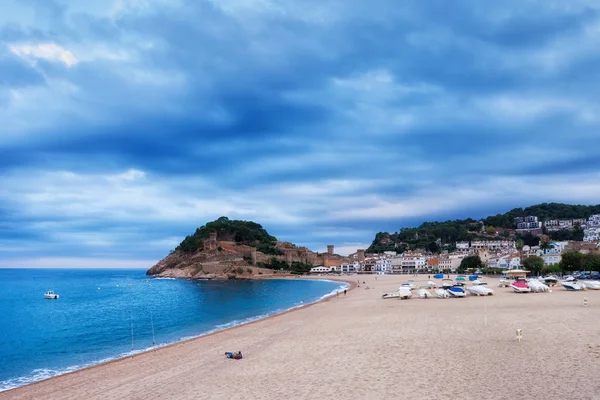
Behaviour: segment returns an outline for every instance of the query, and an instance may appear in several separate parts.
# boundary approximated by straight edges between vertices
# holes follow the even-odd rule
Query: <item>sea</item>
[[[0,269],[0,391],[9,389],[153,348],[250,322],[324,299],[348,286],[339,282],[315,280],[178,280],[166,278],[152,278],[145,275],[145,270],[101,269]],[[58,300],[46,300],[43,293],[51,289],[60,296]]]

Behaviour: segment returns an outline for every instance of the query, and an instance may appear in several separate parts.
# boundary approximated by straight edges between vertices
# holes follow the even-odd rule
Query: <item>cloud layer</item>
[[[495,5],[461,0],[449,7],[440,1],[391,1],[275,0],[129,0],[74,2],[30,0],[6,5],[0,20],[0,174],[0,256],[3,265],[21,265],[29,260],[133,260],[159,259],[198,226],[221,215],[258,221],[276,236],[322,251],[329,242],[347,250],[368,245],[376,231],[393,230],[425,220],[484,215],[541,201],[598,203],[600,163],[598,45],[600,41],[600,6],[595,1],[507,1]]]

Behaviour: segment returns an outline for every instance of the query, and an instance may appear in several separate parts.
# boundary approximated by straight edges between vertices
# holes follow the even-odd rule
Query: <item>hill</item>
[[[248,278],[258,275],[266,276],[288,274],[299,274],[307,272],[318,260],[318,255],[305,248],[296,246],[291,243],[278,241],[276,237],[272,236],[259,224],[251,221],[231,220],[225,216],[199,227],[192,235],[188,235],[169,255],[147,270],[147,275],[188,279],[239,278]]]
[[[574,219],[587,218],[591,215],[600,213],[600,206],[570,205],[558,203],[544,203],[524,208],[517,208],[505,213],[487,217],[479,220],[471,219],[457,220],[441,222],[426,222],[415,228],[402,228],[396,233],[381,232],[377,233],[371,245],[366,251],[370,253],[377,253],[385,251],[393,251],[402,252],[407,250],[422,249],[432,252],[438,252],[443,249],[454,250],[454,244],[458,241],[469,241],[479,239],[484,239],[523,238],[526,244],[535,244],[540,239],[531,234],[520,235],[514,231],[515,225],[514,221],[515,217],[537,216],[540,221],[555,219]],[[552,240],[582,240],[583,230],[577,228],[571,231],[564,230],[547,233]]]

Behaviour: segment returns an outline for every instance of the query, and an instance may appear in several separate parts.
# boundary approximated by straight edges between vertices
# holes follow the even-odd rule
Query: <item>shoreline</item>
[[[411,300],[382,299],[380,294],[396,290],[409,277],[403,276],[351,276],[340,277],[353,288],[347,296],[332,297],[287,312],[217,332],[34,383],[0,393],[0,400],[22,400],[36,398],[63,400],[139,399],[158,398],[165,400],[255,398],[268,400],[286,398],[335,400],[343,393],[346,399],[423,397],[440,400],[459,396],[470,399],[545,398],[574,398],[573,386],[579,388],[574,397],[593,400],[600,391],[596,378],[600,372],[600,324],[595,316],[600,310],[600,291],[575,292],[556,287],[551,293],[517,294],[511,288],[498,288],[499,278],[484,277],[495,295],[487,297],[470,296],[460,299],[421,299],[415,296]],[[243,360],[228,360],[222,353],[240,350],[245,354]],[[427,276],[411,277],[417,286],[427,282]],[[523,340],[515,339],[515,329],[521,330]]]
[[[118,357],[110,360],[101,362],[78,369],[70,371],[12,388],[0,391],[0,396],[26,387],[33,386],[55,379],[103,367],[154,352],[155,354],[162,350],[166,350],[205,338],[271,319],[297,311],[308,308],[317,304],[325,303],[336,297],[333,294],[319,300],[306,304],[301,305],[270,315],[265,316],[248,322],[187,338],[170,343],[137,351],[132,354]],[[356,281],[352,281],[338,277],[332,277],[335,279],[328,279],[331,277],[314,277],[290,276],[274,277],[270,276],[258,278],[257,280],[276,280],[280,279],[289,280],[315,280],[337,282],[349,284],[348,292],[352,291],[357,285]],[[177,280],[191,280],[189,279],[166,278]]]

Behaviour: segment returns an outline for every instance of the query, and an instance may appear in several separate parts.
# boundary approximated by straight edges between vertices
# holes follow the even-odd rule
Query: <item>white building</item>
[[[310,273],[327,273],[332,272],[332,267],[317,266],[310,269]]]
[[[502,250],[503,251],[511,251],[515,249],[515,241],[497,240],[493,240],[489,241],[485,240],[479,240],[481,241],[461,242],[456,242],[456,248],[458,252],[469,252],[473,250],[481,250],[486,249],[492,251]]]
[[[559,264],[562,258],[563,257],[559,254],[544,254],[540,257],[542,257],[544,261],[544,265],[548,265]]]
[[[354,273],[360,271],[360,265],[357,261],[352,263],[345,263],[341,264],[340,268],[340,272],[345,273]]]
[[[588,228],[584,230],[584,236],[583,241],[588,242],[592,242],[599,241],[600,239],[600,227],[595,227],[591,228]]]
[[[388,274],[392,273],[392,266],[391,259],[383,258],[377,260],[375,266],[375,272],[378,274]]]
[[[392,273],[396,274],[403,273],[413,273],[419,270],[423,270],[427,268],[427,258],[420,254],[406,254],[402,256],[394,258],[390,260]]]
[[[590,216],[587,223],[588,227],[600,227],[600,214],[597,214]]]

